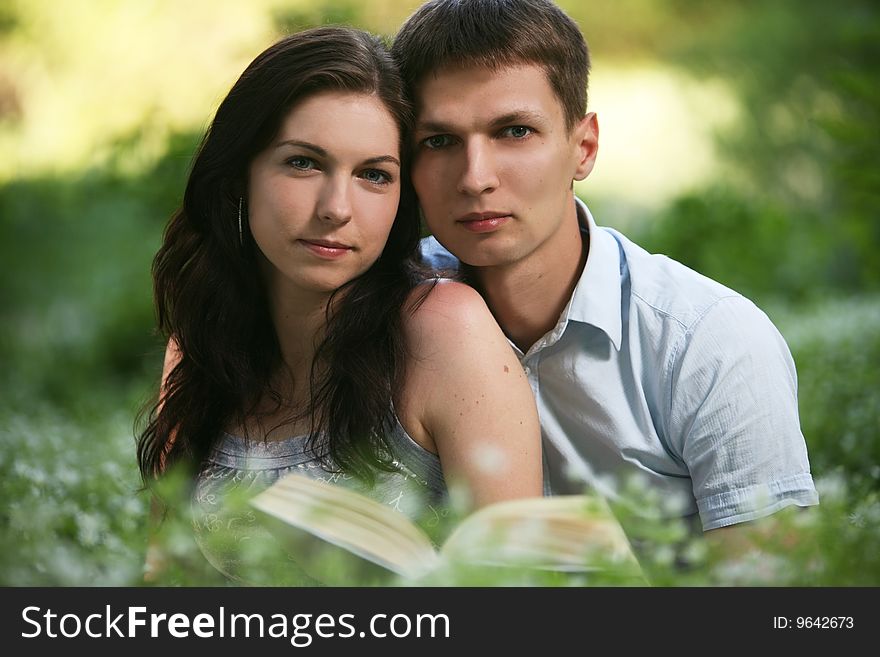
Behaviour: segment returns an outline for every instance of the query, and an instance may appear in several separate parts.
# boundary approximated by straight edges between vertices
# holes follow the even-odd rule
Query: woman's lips
[[[344,256],[354,250],[351,246],[335,242],[323,240],[310,240],[300,239],[299,242],[308,250],[315,255],[324,259],[337,259]]]
[[[495,231],[513,218],[510,214],[495,212],[487,212],[483,213],[472,213],[463,217],[457,221],[462,227],[471,232],[476,233],[485,233]]]

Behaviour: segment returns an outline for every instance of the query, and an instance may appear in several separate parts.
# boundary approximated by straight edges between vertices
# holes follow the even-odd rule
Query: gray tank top
[[[295,554],[288,554],[278,540],[258,521],[257,512],[242,502],[263,490],[286,474],[295,473],[357,490],[405,514],[428,530],[440,522],[447,492],[438,457],[424,449],[411,438],[395,418],[394,428],[388,437],[394,459],[392,472],[377,471],[375,484],[371,488],[355,476],[325,470],[306,448],[305,436],[267,442],[249,441],[224,433],[210,451],[198,475],[192,500],[193,524],[197,544],[208,561],[227,577],[246,584],[267,585],[317,585],[297,564]],[[226,504],[231,498],[237,504]]]

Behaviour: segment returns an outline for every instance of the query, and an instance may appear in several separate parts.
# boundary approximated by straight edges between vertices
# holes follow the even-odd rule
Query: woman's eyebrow
[[[398,159],[390,155],[383,155],[370,158],[364,160],[364,164],[373,164],[387,162],[395,164],[400,168],[400,163]]]
[[[290,146],[303,148],[311,151],[322,157],[329,157],[328,151],[320,146],[305,141],[289,139],[278,143],[275,149]],[[399,159],[389,154],[385,154],[368,158],[363,161],[364,164],[373,164],[387,162],[395,164],[399,167],[401,166]]]
[[[308,142],[298,140],[294,140],[285,140],[278,143],[275,148],[281,148],[285,146],[291,146],[303,148],[310,150],[321,156],[326,157],[328,154],[324,148]]]

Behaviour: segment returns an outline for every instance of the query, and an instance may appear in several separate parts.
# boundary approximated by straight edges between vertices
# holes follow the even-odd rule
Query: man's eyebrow
[[[456,129],[450,124],[437,121],[417,121],[416,128],[417,131],[432,132],[442,133],[447,132],[452,132]]]
[[[529,110],[516,110],[500,116],[491,121],[490,126],[495,127],[502,127],[514,124],[523,124],[541,123],[545,122],[545,117],[540,113]]]
[[[536,123],[541,124],[546,122],[546,117],[541,113],[526,109],[510,111],[509,112],[494,118],[489,123],[489,127],[494,129],[510,125],[521,124],[532,124]],[[441,121],[431,120],[417,121],[416,130],[420,132],[432,132],[437,133],[456,132],[456,127],[452,124]]]
[[[276,149],[287,146],[291,146],[309,150],[322,157],[329,157],[328,151],[320,146],[308,142],[297,140],[285,140],[276,144]],[[395,164],[399,167],[401,167],[399,159],[389,154],[385,154],[365,159],[362,163],[364,164],[391,163]]]

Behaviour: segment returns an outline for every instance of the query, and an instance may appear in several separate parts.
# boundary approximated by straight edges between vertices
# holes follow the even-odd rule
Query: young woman
[[[183,466],[193,481],[196,537],[209,560],[229,577],[254,580],[241,572],[236,546],[259,530],[252,515],[224,516],[224,499],[233,488],[256,493],[291,471],[356,487],[416,518],[445,496],[449,482],[461,482],[476,506],[510,498],[542,495],[540,431],[531,390],[514,354],[480,297],[464,284],[427,279],[411,262],[419,237],[416,203],[407,172],[411,116],[398,74],[382,42],[372,36],[349,28],[327,27],[294,34],[271,46],[251,63],[223,101],[193,163],[182,206],[170,220],[152,270],[159,327],[169,338],[161,393],[137,446],[141,473],[148,486],[174,466]],[[233,529],[232,547],[217,549],[206,538],[219,528]]]

